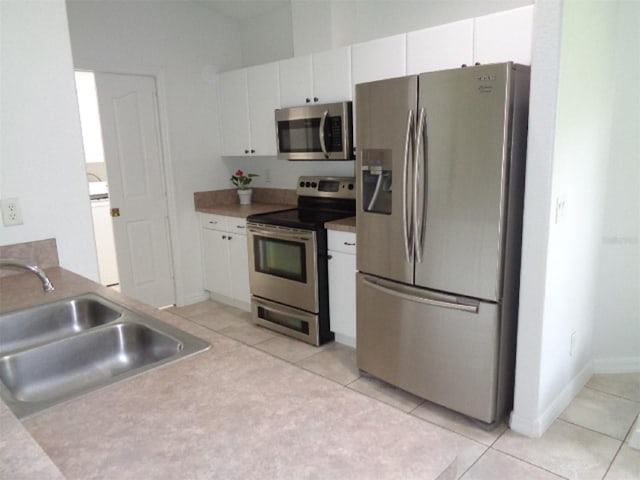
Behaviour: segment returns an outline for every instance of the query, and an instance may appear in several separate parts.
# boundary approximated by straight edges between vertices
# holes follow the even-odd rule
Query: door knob
[[[118,217],[120,216],[120,212],[119,208],[111,208],[111,217]]]

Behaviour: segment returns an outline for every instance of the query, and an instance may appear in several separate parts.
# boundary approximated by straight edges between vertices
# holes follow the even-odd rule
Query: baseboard
[[[205,291],[194,293],[184,296],[181,300],[181,304],[176,305],[179,307],[187,306],[193,304],[208,300],[210,299],[209,294]]]
[[[217,294],[212,292],[211,295],[211,299],[237,308],[243,310],[247,312],[251,312],[251,304],[249,303],[240,301],[224,295]]]
[[[335,333],[335,342],[354,348],[356,347],[356,339],[353,337],[346,335],[338,333]]]
[[[593,365],[590,361],[567,385],[542,413],[538,417],[531,419],[518,415],[515,411],[511,413],[509,425],[513,431],[531,438],[540,438],[557,418],[571,402],[587,383],[593,374]]]
[[[593,360],[593,369],[594,373],[599,374],[637,373],[640,373],[640,357],[625,357],[619,358],[601,358]]]

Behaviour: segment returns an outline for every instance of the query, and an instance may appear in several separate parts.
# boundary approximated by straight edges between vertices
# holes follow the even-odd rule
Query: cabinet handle
[[[316,97],[315,96],[313,100],[315,101],[313,102],[317,102],[320,100]]]
[[[255,153],[255,150],[253,149],[251,149],[250,152],[250,153],[254,154],[252,153]]]
[[[227,239],[230,240],[233,238],[230,236],[228,236]]]
[[[209,224],[216,224],[219,222],[215,221],[208,221]]]
[[[328,260],[332,259],[334,257],[330,254],[328,254],[327,257]]]
[[[355,246],[356,244],[355,242],[351,243],[353,242],[346,242],[345,240],[344,245],[347,246]]]
[[[224,236],[223,234],[222,239],[226,239],[227,238],[225,234]]]
[[[243,225],[236,225],[236,228],[241,229],[245,229],[245,226]]]
[[[310,98],[306,98],[305,101],[306,103],[310,103]]]

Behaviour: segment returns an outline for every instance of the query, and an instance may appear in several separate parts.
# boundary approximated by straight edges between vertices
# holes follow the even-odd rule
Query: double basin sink
[[[142,313],[137,312],[95,294],[85,294],[52,303],[0,315],[0,396],[18,418],[25,418],[42,410],[105,386],[207,349],[211,346],[202,340]]]

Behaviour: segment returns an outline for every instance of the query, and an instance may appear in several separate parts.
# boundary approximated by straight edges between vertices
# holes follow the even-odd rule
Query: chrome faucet
[[[43,290],[46,292],[51,292],[55,290],[51,282],[47,276],[41,268],[35,265],[31,265],[23,261],[15,259],[0,259],[0,267],[4,266],[8,267],[12,267],[21,268],[31,272],[38,276],[43,286]]]

